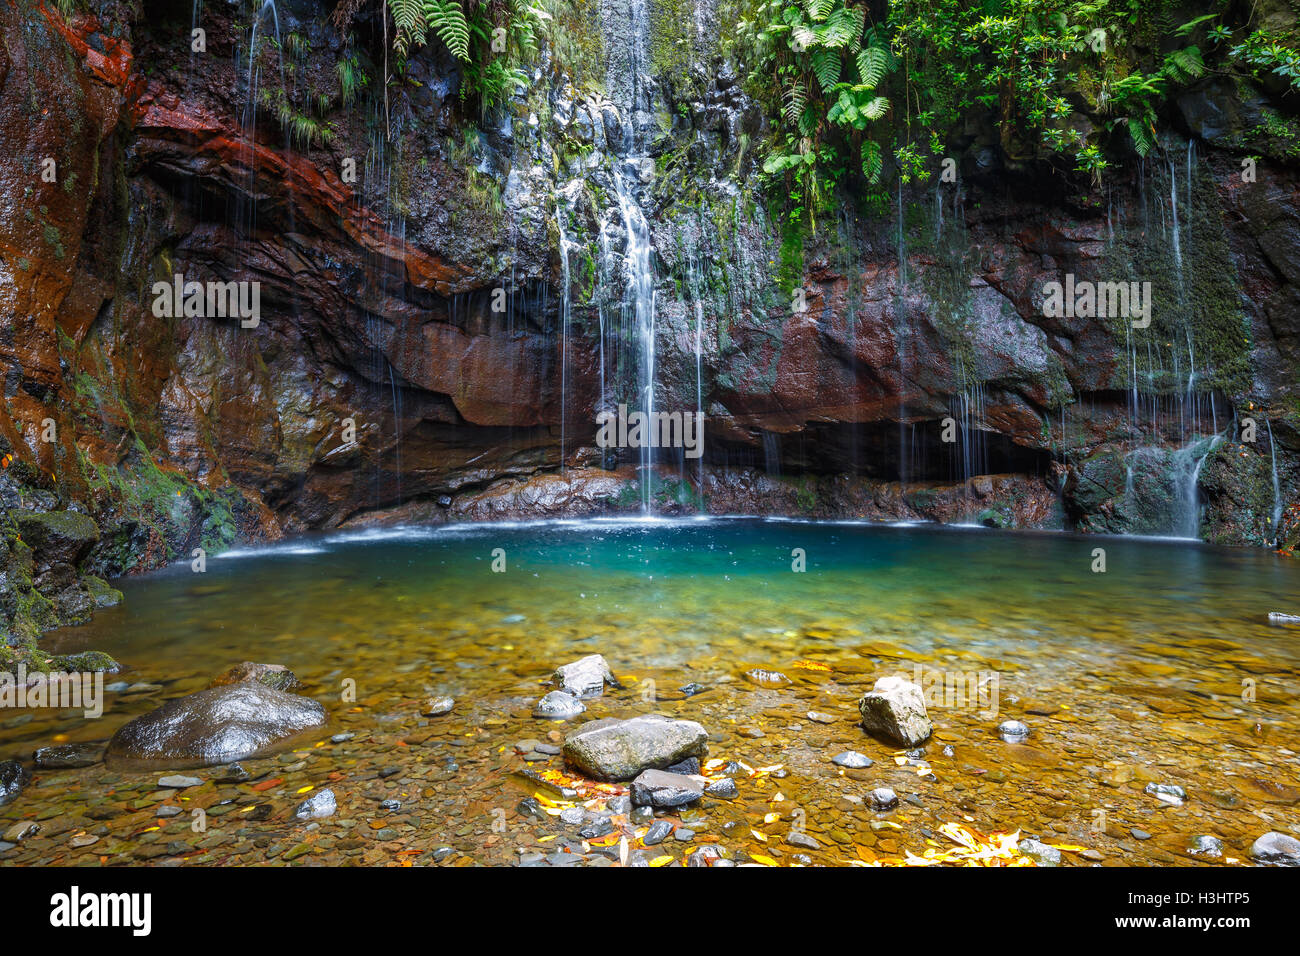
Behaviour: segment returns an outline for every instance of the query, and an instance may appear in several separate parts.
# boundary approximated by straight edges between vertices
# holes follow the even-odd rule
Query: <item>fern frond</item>
[[[868,46],[859,52],[856,59],[860,80],[863,85],[873,89],[878,86],[887,71],[889,63],[889,54],[884,48],[877,46]]]
[[[1134,147],[1139,156],[1145,157],[1153,145],[1153,138],[1150,131],[1142,121],[1130,118],[1127,123],[1129,131],[1134,143]]]
[[[792,126],[796,126],[804,110],[807,94],[802,82],[798,80],[793,80],[784,92],[783,101],[784,99],[783,111],[786,122]]]
[[[818,49],[813,51],[811,58],[813,72],[823,90],[829,92],[839,80],[841,68],[841,59],[838,51],[831,49]]]
[[[880,146],[877,142],[870,140],[864,140],[861,149],[861,166],[863,174],[871,184],[875,185],[879,182],[883,169],[883,154]]]
[[[1184,81],[1197,78],[1204,73],[1205,67],[1199,48],[1193,46],[1171,52],[1166,58],[1166,72],[1170,73],[1175,80]]]
[[[835,5],[835,0],[803,0],[803,6],[808,15],[813,21],[818,22],[824,21],[830,14]]]
[[[864,106],[861,112],[870,120],[876,120],[884,116],[890,108],[890,102],[888,98],[884,96],[877,96]]]
[[[418,47],[423,43],[426,30],[426,24],[423,11],[422,0],[387,0],[389,10],[393,18],[397,31],[394,41],[394,47],[399,56],[404,56],[408,49]]]
[[[424,17],[430,31],[434,32],[447,47],[454,57],[464,62],[469,62],[470,27],[463,9],[455,0],[424,0],[423,9]]]

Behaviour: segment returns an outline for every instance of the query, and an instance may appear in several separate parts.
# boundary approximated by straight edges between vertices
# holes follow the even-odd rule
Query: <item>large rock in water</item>
[[[623,720],[608,718],[584,723],[566,736],[562,754],[568,763],[589,777],[604,781],[630,781],[644,770],[665,768],[688,757],[703,757],[707,751],[707,732],[697,722],[650,715]]]
[[[879,733],[905,746],[916,746],[928,739],[932,731],[932,725],[927,712],[922,691],[918,685],[898,676],[888,676],[877,680],[872,690],[863,696],[858,703],[863,726],[869,731]]]
[[[161,762],[173,766],[198,766],[226,763],[256,755],[327,723],[324,707],[314,700],[276,690],[252,680],[201,691],[169,702],[121,727],[108,744],[107,757],[118,761]]]

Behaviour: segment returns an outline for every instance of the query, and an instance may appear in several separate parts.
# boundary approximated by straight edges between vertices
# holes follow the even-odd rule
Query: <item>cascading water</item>
[[[627,403],[643,413],[648,428],[655,408],[655,366],[656,362],[655,319],[656,297],[652,239],[649,224],[638,197],[639,186],[653,169],[653,162],[645,152],[643,126],[649,121],[650,87],[646,80],[650,26],[645,0],[627,0],[626,6],[616,0],[607,0],[602,5],[602,20],[610,37],[609,87],[619,118],[619,140],[610,144],[617,158],[612,177],[622,228],[622,277],[625,284],[621,302],[621,332],[630,332],[635,344],[635,370],[630,376],[635,383],[636,401]],[[654,449],[645,440],[639,449],[642,507],[644,514],[650,511]],[[604,236],[601,244],[607,255],[612,247]]]
[[[1167,361],[1160,340],[1162,334],[1152,330],[1140,332],[1125,321],[1125,338],[1127,355],[1129,432],[1133,447],[1126,457],[1124,499],[1132,520],[1148,532],[1192,538],[1199,536],[1200,513],[1198,479],[1205,462],[1224,439],[1219,431],[1213,393],[1204,394],[1197,374],[1195,330],[1191,317],[1195,307],[1186,290],[1186,256],[1192,248],[1195,174],[1195,146],[1189,142],[1182,165],[1171,154],[1151,171],[1153,178],[1161,172],[1168,177],[1167,187],[1153,192],[1153,204],[1159,212],[1159,233],[1166,243],[1172,295],[1167,302],[1156,301],[1167,330],[1170,319],[1182,325],[1182,346],[1168,345]],[[1140,192],[1141,214],[1151,236],[1145,187]],[[1166,504],[1153,508],[1157,487],[1169,498]],[[1183,165],[1185,187],[1180,190],[1179,166]],[[1164,518],[1160,525],[1150,523],[1155,514]],[[1139,353],[1145,354],[1145,367],[1139,365]]]
[[[569,254],[570,246],[565,227],[566,211],[557,202],[556,215],[562,270],[562,281],[560,319],[561,329],[560,359],[561,371],[561,410],[560,467],[562,474],[565,469],[567,442],[568,357],[568,348],[571,312],[571,280]]]
[[[1277,462],[1276,445],[1271,428],[1271,422],[1266,418],[1266,426],[1269,437],[1271,460],[1271,475],[1273,498],[1272,521],[1272,529],[1274,544],[1276,545],[1280,539],[1281,522],[1283,511],[1283,507]]]
[[[907,265],[903,189],[901,177],[897,193],[897,213],[898,221],[897,244],[899,283],[897,301],[900,314],[898,354],[899,358],[899,408],[898,415],[899,437],[899,481],[905,486],[909,477],[909,461],[911,450],[909,431],[906,421],[906,403],[905,399],[908,374],[909,329],[907,319]]]

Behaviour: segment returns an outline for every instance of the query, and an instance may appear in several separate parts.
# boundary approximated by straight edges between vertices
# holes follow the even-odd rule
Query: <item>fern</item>
[[[831,49],[819,49],[813,51],[811,59],[813,72],[823,90],[829,92],[840,79],[841,61],[839,51]]]
[[[884,116],[890,107],[890,102],[888,98],[884,96],[877,96],[866,104],[862,109],[863,115],[870,120],[877,120]]]
[[[436,34],[454,56],[463,62],[469,62],[470,28],[463,9],[455,0],[424,0],[424,17],[429,29]]]
[[[1167,55],[1165,62],[1165,72],[1174,79],[1181,82],[1197,78],[1204,73],[1205,67],[1199,48],[1191,46],[1180,50],[1176,50]]]
[[[889,54],[885,49],[879,46],[868,46],[858,53],[856,60],[861,83],[869,88],[873,89],[879,85],[887,70],[889,63]]]
[[[883,169],[883,153],[879,144],[871,140],[864,140],[861,149],[861,166],[863,174],[873,186],[879,182]]]
[[[824,21],[829,15],[834,8],[836,0],[803,0],[803,6],[808,15],[813,21],[818,22]]]
[[[1153,138],[1150,131],[1142,121],[1135,119],[1129,119],[1127,123],[1130,134],[1133,140],[1135,149],[1139,156],[1145,157],[1153,145]]]
[[[807,96],[805,88],[800,80],[793,80],[785,90],[783,111],[786,122],[792,126],[797,126],[804,111]]]
[[[393,18],[397,31],[393,46],[399,56],[405,56],[409,49],[416,48],[422,44],[427,29],[421,0],[387,0],[389,10]]]

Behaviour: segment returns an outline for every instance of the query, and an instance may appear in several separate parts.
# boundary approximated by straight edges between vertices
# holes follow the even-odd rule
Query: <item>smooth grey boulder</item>
[[[703,757],[707,752],[707,733],[701,725],[693,721],[650,715],[622,720],[607,718],[582,724],[567,735],[563,749],[564,758],[572,766],[587,776],[602,781],[627,781],[648,769],[661,769],[689,757]]]
[[[578,716],[586,711],[585,705],[575,697],[563,691],[551,691],[538,701],[533,710],[532,715],[537,718],[568,720]]]
[[[1266,833],[1256,840],[1251,848],[1250,853],[1253,858],[1261,862],[1293,866],[1300,866],[1300,840],[1286,834],[1274,831]]]
[[[1019,720],[1005,720],[998,725],[997,731],[999,735],[1005,742],[1014,743],[1019,743],[1029,736],[1030,730],[1028,726]]]
[[[910,747],[916,746],[928,739],[932,731],[932,725],[926,709],[923,693],[918,685],[899,676],[887,676],[877,680],[872,690],[859,699],[858,706],[864,728],[883,735],[900,744]]]
[[[326,713],[322,705],[313,700],[274,689],[254,680],[209,689],[167,702],[155,710],[131,721],[118,730],[107,747],[107,756],[111,761],[152,763],[163,762],[173,766],[202,766],[228,763],[263,753],[326,724]]]
[[[337,801],[334,792],[328,788],[317,792],[306,800],[299,804],[295,811],[295,818],[300,819],[323,819],[334,815],[337,810]]]
[[[15,760],[0,762],[0,805],[7,803],[17,796],[30,779],[30,775],[21,763]]]
[[[176,774],[162,777],[158,781],[158,788],[183,789],[187,789],[193,787],[201,786],[204,782],[201,778]]]
[[[601,696],[606,683],[616,688],[621,686],[614,677],[604,657],[598,654],[592,654],[556,669],[551,681],[563,692],[577,698]]]
[[[687,775],[652,769],[641,772],[633,781],[631,787],[631,797],[634,805],[661,808],[678,807],[697,801],[703,796],[704,787],[700,780]]]

